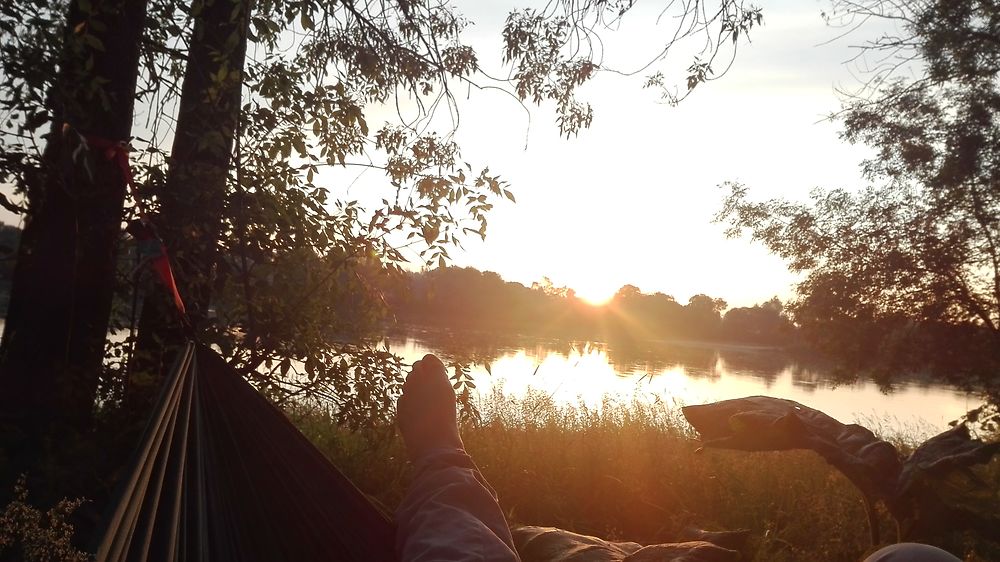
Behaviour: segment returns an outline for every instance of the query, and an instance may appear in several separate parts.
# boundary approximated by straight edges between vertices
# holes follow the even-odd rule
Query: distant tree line
[[[830,364],[846,380],[867,375],[887,384],[898,374],[929,376],[989,392],[994,388],[989,380],[1000,360],[992,329],[973,322],[915,318],[902,314],[875,316],[848,313],[841,307],[843,295],[837,291],[814,291],[785,304],[776,298],[750,307],[727,308],[726,301],[699,293],[683,304],[661,292],[649,294],[632,285],[622,286],[608,303],[597,307],[577,297],[572,288],[554,286],[547,278],[528,286],[505,280],[497,273],[469,268],[448,267],[404,274],[401,282],[382,291],[397,323],[453,329],[457,328],[501,334],[605,341],[622,349],[639,342],[689,340],[779,346]]]
[[[528,287],[520,283],[506,281],[497,273],[469,268],[448,267],[419,272],[407,272],[402,283],[386,294],[398,322],[428,326],[462,327],[469,329],[620,342],[634,340],[696,340],[727,341],[768,345],[784,345],[792,342],[796,331],[777,297],[757,306],[727,309],[726,301],[701,294],[692,296],[685,305],[661,291],[648,295],[632,284],[621,287],[609,302],[600,306],[594,306],[577,297],[572,288],[554,286],[547,278]]]

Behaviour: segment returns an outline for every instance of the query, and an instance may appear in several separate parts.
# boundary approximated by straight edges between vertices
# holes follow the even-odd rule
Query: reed
[[[521,399],[494,392],[480,401],[482,424],[462,428],[465,445],[497,492],[511,523],[553,526],[609,538],[649,543],[675,541],[686,525],[712,530],[747,528],[755,533],[748,550],[748,560],[776,562],[804,560],[838,562],[858,560],[869,550],[866,518],[861,498],[850,482],[812,452],[750,453],[699,449],[676,403],[619,402],[607,397],[599,407],[557,404],[544,394],[530,393]],[[395,506],[404,494],[408,476],[401,443],[389,429],[352,433],[337,429],[323,412],[300,406],[290,412],[300,427],[360,488],[388,506]],[[905,432],[883,435],[897,443],[913,445],[918,438]],[[884,517],[884,528],[889,531],[889,518]]]

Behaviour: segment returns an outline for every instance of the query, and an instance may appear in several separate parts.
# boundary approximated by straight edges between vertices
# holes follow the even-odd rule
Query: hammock
[[[230,368],[220,356],[204,346],[188,343],[172,367],[129,473],[120,485],[119,499],[112,507],[106,531],[97,549],[96,562],[182,561],[207,562],[393,561],[395,528],[385,514],[378,509],[289,422],[282,413]]]

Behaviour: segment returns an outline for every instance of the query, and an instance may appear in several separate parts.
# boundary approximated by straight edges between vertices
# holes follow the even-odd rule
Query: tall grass
[[[530,394],[520,399],[495,392],[481,401],[482,424],[463,428],[465,445],[499,495],[501,504],[513,524],[555,526],[587,534],[646,543],[676,541],[686,525],[712,530],[751,529],[754,533],[748,552],[748,560],[777,562],[802,560],[838,562],[859,560],[868,549],[868,528],[860,495],[844,477],[811,452],[750,453],[699,449],[676,404],[635,402],[623,403],[608,399],[599,407],[557,405],[544,394]],[[402,445],[389,429],[352,434],[336,429],[326,415],[313,409],[301,408],[291,413],[301,428],[360,488],[392,508],[403,496],[408,478]],[[889,435],[896,443],[914,445],[903,435]],[[890,521],[884,516],[884,534],[889,534]]]

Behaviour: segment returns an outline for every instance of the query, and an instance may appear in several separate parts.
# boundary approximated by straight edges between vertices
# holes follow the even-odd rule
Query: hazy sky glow
[[[813,187],[861,187],[858,164],[867,151],[840,141],[836,124],[822,120],[840,105],[834,87],[855,87],[859,81],[843,63],[854,54],[848,47],[866,38],[858,33],[822,46],[840,33],[826,25],[820,14],[827,4],[817,1],[762,2],[766,24],[753,35],[753,44],[742,50],[728,76],[700,88],[677,108],[658,102],[658,92],[641,88],[645,74],[629,77],[604,72],[583,88],[579,97],[593,104],[595,114],[593,127],[568,140],[559,137],[550,107],[531,108],[530,124],[526,110],[502,93],[474,90],[461,100],[461,123],[457,134],[465,159],[474,165],[485,163],[510,182],[519,203],[498,206],[492,216],[486,242],[468,241],[465,251],[454,254],[454,263],[498,272],[506,278],[527,284],[546,276],[595,300],[630,282],[646,292],[662,291],[682,301],[699,292],[726,299],[732,305],[750,305],[774,296],[789,297],[794,279],[781,261],[745,240],[725,240],[722,226],[711,222],[723,199],[719,184],[730,179],[746,183],[756,197],[785,196],[803,200]],[[605,34],[606,63],[627,69],[644,60],[667,28],[651,24],[657,12],[636,12],[621,33]],[[459,8],[476,24],[468,37],[486,67],[500,70],[501,26],[512,5],[466,1]],[[689,58],[680,50],[666,69],[668,79],[681,80]]]

